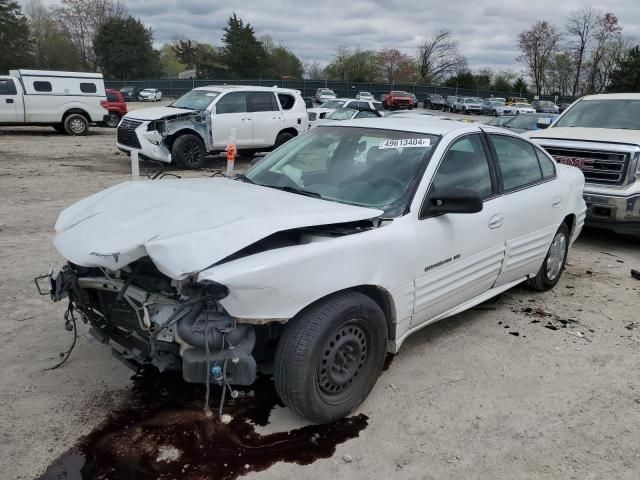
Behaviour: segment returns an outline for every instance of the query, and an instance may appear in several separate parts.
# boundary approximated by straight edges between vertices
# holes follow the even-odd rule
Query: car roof
[[[640,93],[612,93],[610,94],[603,94],[589,95],[584,97],[580,99],[581,101],[600,100],[640,100]]]
[[[206,85],[208,86],[197,87],[192,90],[219,91],[267,91],[271,92],[292,93],[301,93],[297,90],[277,87],[252,86],[236,85]]]
[[[408,116],[404,117],[384,117],[372,119],[364,119],[348,120],[340,123],[341,126],[363,127],[399,131],[405,131],[435,135],[444,135],[457,130],[468,130],[473,125],[455,120],[443,120],[425,115],[421,118]]]

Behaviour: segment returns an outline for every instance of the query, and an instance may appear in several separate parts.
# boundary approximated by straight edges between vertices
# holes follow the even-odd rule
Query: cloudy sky
[[[640,0],[610,0],[593,3],[577,0],[466,0],[450,1],[416,0],[200,0],[124,0],[131,14],[138,17],[154,29],[156,43],[161,44],[179,37],[220,45],[222,30],[229,15],[235,12],[243,19],[251,23],[258,36],[268,33],[276,43],[282,42],[304,60],[328,63],[337,47],[342,46],[378,49],[385,47],[394,47],[413,56],[417,47],[425,36],[442,28],[450,29],[473,70],[487,65],[495,69],[511,68],[517,72],[522,68],[515,63],[517,34],[537,20],[546,19],[561,27],[568,12],[588,6],[615,13],[627,34],[640,40]]]

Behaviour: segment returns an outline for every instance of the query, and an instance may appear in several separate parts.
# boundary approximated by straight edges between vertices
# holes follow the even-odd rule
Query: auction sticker
[[[378,147],[380,149],[386,149],[408,147],[430,147],[430,139],[426,138],[409,138],[407,139],[402,139],[386,140],[381,142]]]

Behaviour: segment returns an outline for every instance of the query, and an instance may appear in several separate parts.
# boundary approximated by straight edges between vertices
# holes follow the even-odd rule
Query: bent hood
[[[125,182],[81,200],[63,211],[56,222],[54,244],[60,254],[73,263],[87,267],[101,267],[117,270],[142,257],[148,255],[162,273],[176,280],[206,268],[243,248],[276,232],[290,229],[370,219],[383,214],[380,210],[347,205],[222,178],[208,178]]]
[[[141,120],[156,120],[171,116],[194,112],[196,110],[168,107],[155,107],[153,108],[143,108],[129,112],[126,116],[129,118]]]
[[[599,142],[608,143],[625,143],[640,146],[640,131],[636,130],[611,129],[599,128],[564,127],[553,127],[527,135],[528,138],[541,140],[548,139],[574,140]]]

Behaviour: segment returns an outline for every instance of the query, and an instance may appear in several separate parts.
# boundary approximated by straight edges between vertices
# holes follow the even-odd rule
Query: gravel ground
[[[247,477],[259,479],[304,478],[366,479],[387,477],[433,479],[637,479],[640,468],[640,356],[640,283],[629,275],[630,268],[640,268],[638,240],[600,231],[585,231],[571,251],[568,267],[555,290],[542,294],[519,288],[503,294],[495,310],[472,310],[426,328],[409,339],[359,411],[369,416],[369,424],[359,437],[338,446],[334,456],[305,466],[283,463]],[[54,305],[35,291],[32,279],[62,260],[52,246],[53,226],[59,211],[73,202],[128,178],[129,159],[116,150],[114,130],[94,128],[89,136],[78,138],[58,134],[49,128],[0,128],[0,273],[0,307],[5,313],[0,321],[0,470],[4,479],[31,479],[42,473],[49,463],[120,405],[130,388],[130,372],[110,355],[108,348],[89,342],[82,324],[76,350],[64,368],[46,372],[70,342],[70,335],[62,329],[64,305]],[[289,411],[276,409],[267,431],[283,431],[301,423]],[[211,159],[208,168],[223,168],[223,159]]]

